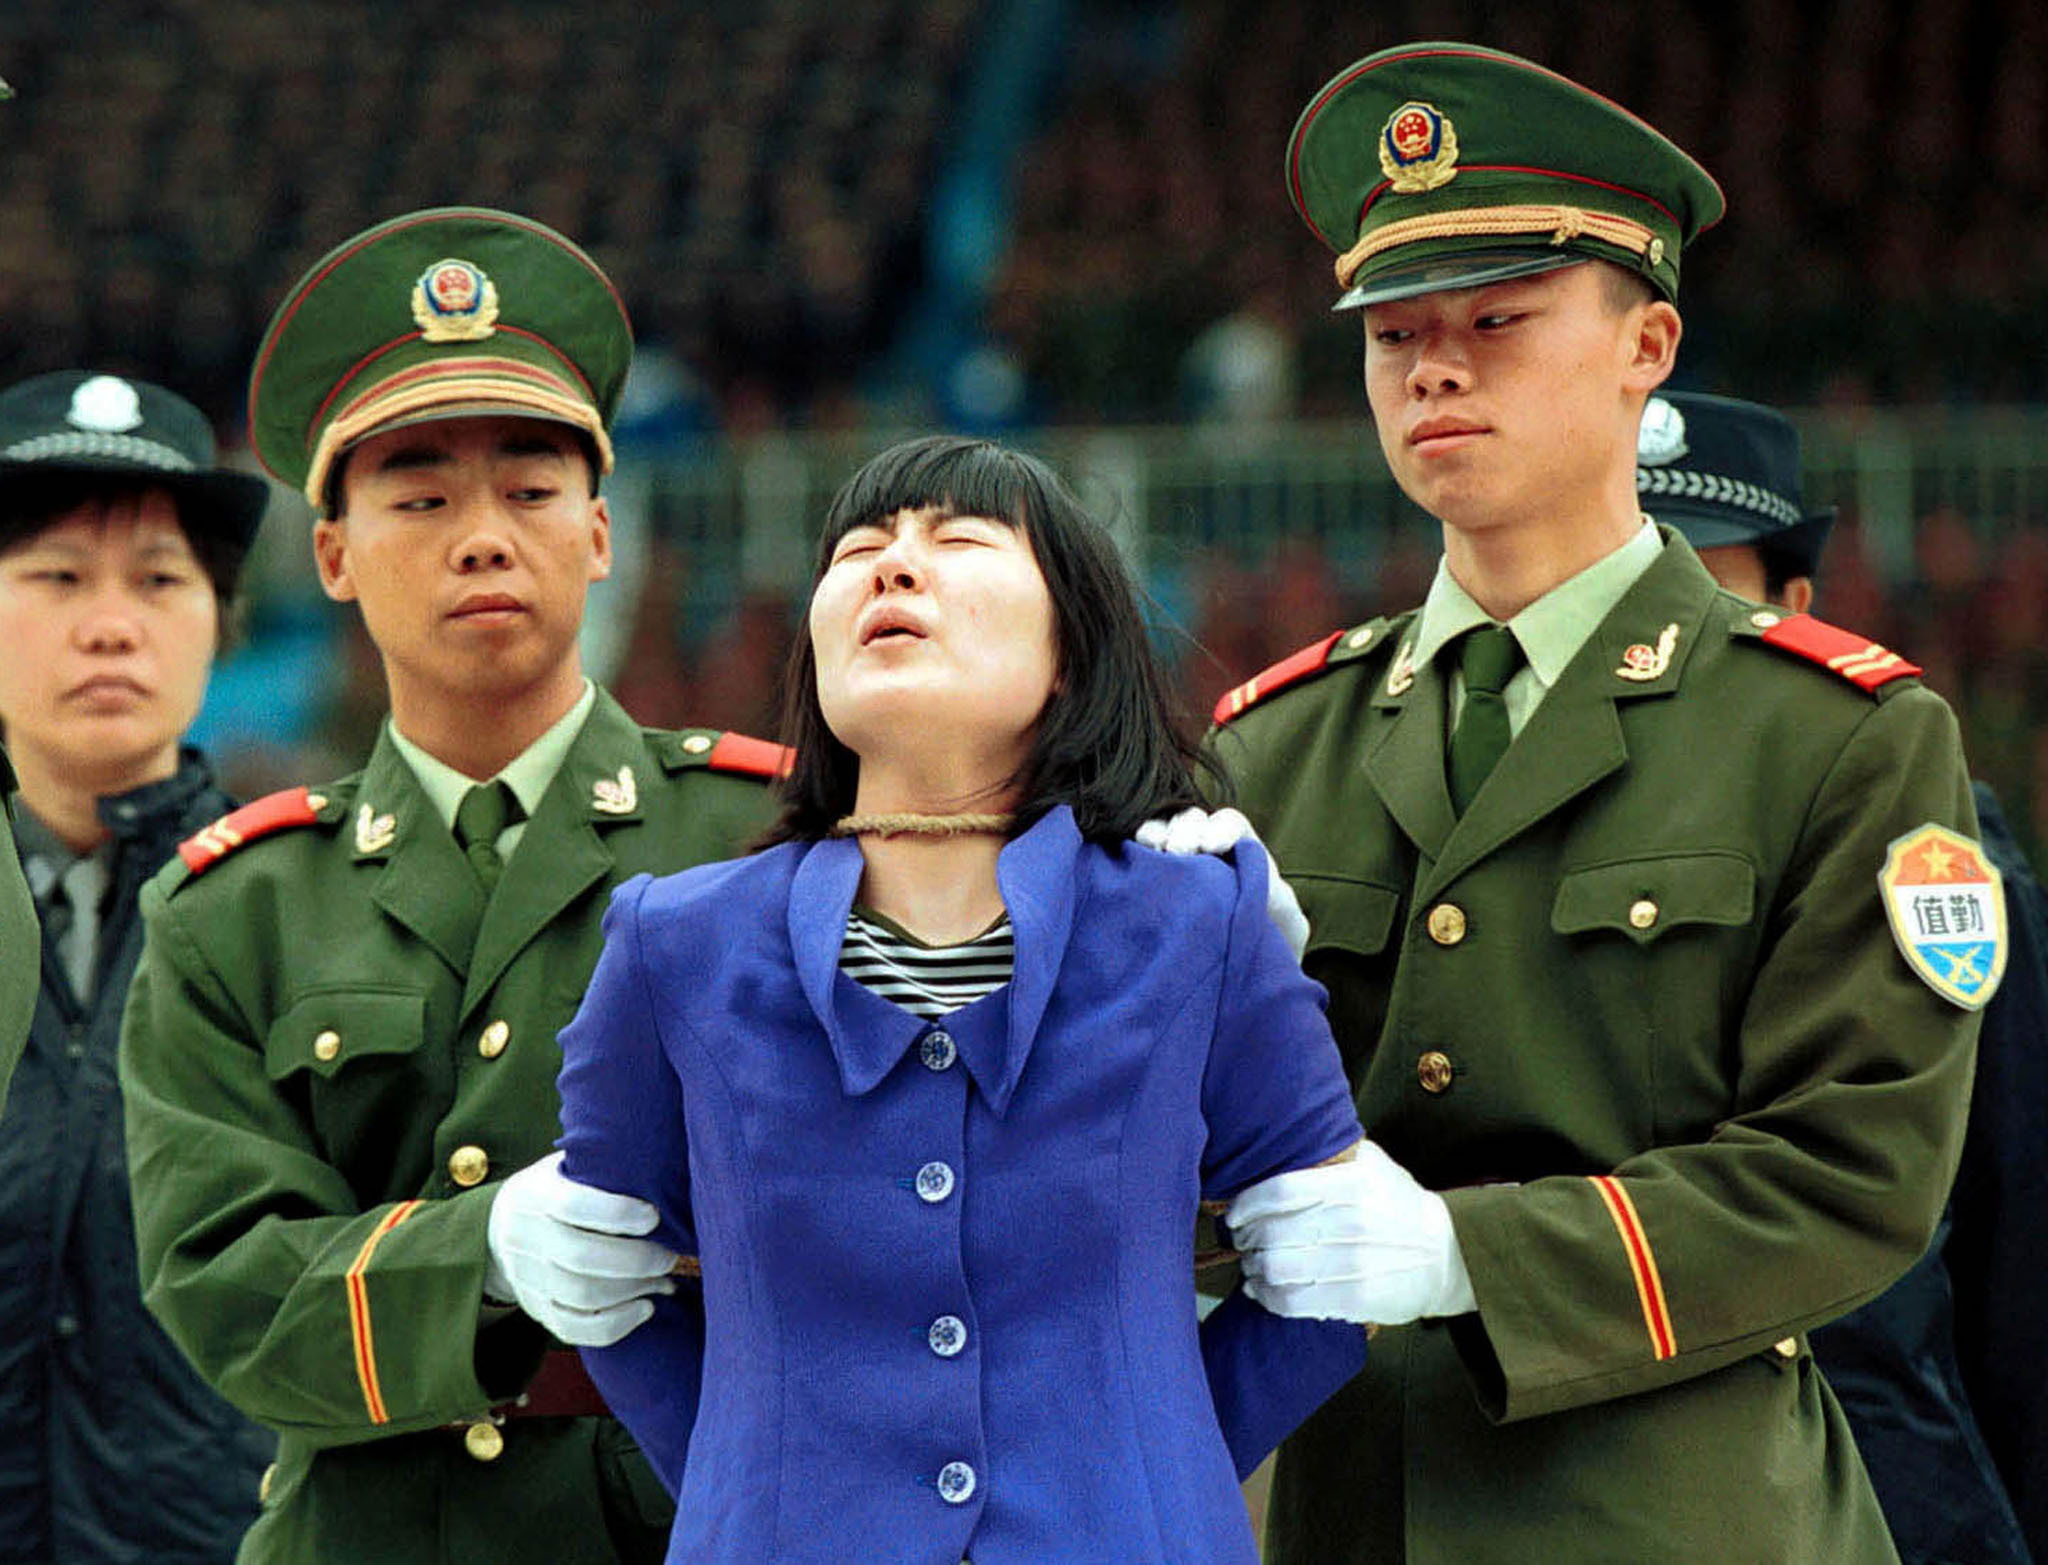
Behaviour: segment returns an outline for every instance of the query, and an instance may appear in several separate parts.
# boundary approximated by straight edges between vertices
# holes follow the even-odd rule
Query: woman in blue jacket
[[[788,735],[797,750],[773,844],[755,857],[622,886],[606,919],[607,944],[580,1014],[563,1036],[564,1173],[654,1205],[657,1240],[702,1268],[613,1346],[585,1351],[593,1377],[680,1499],[672,1562],[1249,1563],[1257,1558],[1236,1480],[1363,1361],[1359,1327],[1277,1319],[1236,1295],[1197,1327],[1190,1262],[1197,1203],[1344,1153],[1361,1135],[1316,987],[1266,917],[1268,862],[1249,841],[1231,859],[1169,857],[1126,840],[1140,822],[1197,801],[1189,747],[1170,723],[1133,592],[1108,538],[1042,464],[986,443],[939,437],[892,448],[858,472],[833,503],[790,682]]]

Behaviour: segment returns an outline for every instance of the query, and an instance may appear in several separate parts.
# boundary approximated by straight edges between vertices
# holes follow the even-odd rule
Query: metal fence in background
[[[1136,567],[1148,577],[1196,551],[1221,553],[1254,570],[1281,545],[1319,543],[1348,587],[1365,585],[1388,542],[1418,527],[1432,543],[1435,529],[1393,486],[1369,423],[1360,420],[1259,426],[1195,426],[1043,431],[1017,437],[1017,443],[1051,460],[1114,531]],[[1833,505],[1858,522],[1874,566],[1889,584],[1905,584],[1914,572],[1913,538],[1918,521],[1940,510],[1955,511],[1990,540],[2048,520],[2048,408],[1794,411],[1803,438],[1809,506]],[[798,593],[807,576],[811,538],[838,483],[898,435],[864,430],[858,433],[782,434],[628,462],[625,492],[643,509],[653,534],[687,556],[694,621],[710,624],[744,591]]]
[[[1391,483],[1369,422],[1358,420],[1267,426],[1059,429],[1016,437],[1066,475],[1121,542],[1153,601],[1160,642],[1192,711],[1205,712],[1218,693],[1327,630],[1419,600],[1440,547],[1440,530]],[[1843,517],[1823,575],[1821,610],[1926,664],[1928,682],[1958,707],[1974,766],[1998,785],[2024,837],[2048,843],[2048,408],[1800,411],[1808,506],[1836,505]],[[787,635],[800,611],[815,532],[838,485],[898,434],[867,431],[770,435],[658,452],[627,449],[609,487],[620,563],[585,624],[588,665],[602,677],[672,690],[689,721],[755,727],[773,722],[771,695]],[[349,688],[351,663],[336,647],[352,616],[323,601],[310,577],[302,527],[265,528],[271,573],[250,641],[216,673],[205,739],[227,753],[327,746],[322,758],[273,762],[319,776],[360,750],[337,709],[374,719],[376,695]],[[284,783],[251,773],[243,791]]]

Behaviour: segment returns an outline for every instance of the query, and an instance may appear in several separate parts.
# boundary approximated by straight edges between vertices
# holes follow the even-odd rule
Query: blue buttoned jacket
[[[654,1318],[613,1347],[584,1354],[592,1375],[680,1501],[668,1559],[693,1565],[800,1565],[804,1562],[1187,1565],[1257,1560],[1236,1478],[1363,1364],[1364,1333],[1352,1325],[1280,1320],[1235,1294],[1197,1328],[1191,1266],[1197,1202],[1335,1154],[1361,1134],[1316,985],[1305,978],[1265,915],[1266,858],[1248,845],[1230,861],[1085,842],[1062,806],[1004,847],[997,872],[1017,951],[1010,984],[931,1024],[841,975],[837,958],[864,861],[854,841],[784,844],[752,858],[622,885],[607,916],[605,948],[581,1011],[562,1036],[565,1172],[656,1204],[661,1242],[701,1258],[702,1281],[658,1302]]]

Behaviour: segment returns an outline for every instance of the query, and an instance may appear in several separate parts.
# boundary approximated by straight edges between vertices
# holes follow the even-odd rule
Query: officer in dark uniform
[[[4,1103],[12,1073],[23,1049],[34,1007],[40,959],[38,930],[32,898],[21,870],[13,838],[11,798],[16,781],[4,748],[0,748],[0,843],[0,1103]]]
[[[488,1231],[494,1201],[515,1185],[555,1216],[565,1248],[613,1245],[547,1205],[558,1118],[556,1032],[573,1014],[600,946],[600,918],[618,881],[734,854],[762,824],[780,749],[733,734],[645,731],[582,675],[577,646],[587,587],[609,569],[609,520],[598,490],[632,341],[623,305],[595,263],[558,233],[506,212],[447,208],[400,217],[350,239],[311,269],[277,310],[251,375],[251,435],[264,464],[316,505],[315,554],[329,596],[359,604],[386,673],[392,716],[360,773],[263,799],[199,833],[143,896],[149,936],[121,1051],[138,1234],[149,1304],[213,1385],[282,1438],[243,1561],[605,1563],[663,1557],[673,1504],[567,1351],[497,1289]],[[640,1294],[670,1285],[652,1271],[629,1285]]]
[[[2048,1545],[2048,1362],[2040,1322],[2039,1258],[2048,1247],[2048,1153],[2043,1149],[2042,1116],[2048,1105],[2048,896],[2021,853],[1993,792],[1980,780],[1972,785],[1985,852],[2003,875],[2012,939],[2005,979],[1984,1013],[1969,1120],[1952,1203],[1930,1249],[1887,1292],[1811,1335],[1815,1355],[1840,1398],[1905,1565],[2026,1565]],[[1758,403],[1670,391],[1647,403],[1638,448],[1637,488],[1644,506],[1687,538],[1722,585],[1742,596],[1796,613],[1810,609],[1833,512],[1802,509],[1798,433],[1785,416]],[[2033,1500],[2032,1511],[2017,1516],[2007,1483]]]
[[[1215,744],[1245,810],[1299,894],[1311,928],[1303,965],[1322,981],[1375,1157],[1285,1176],[1227,1213],[1254,1295],[1283,1312],[1383,1321],[1366,1370],[1281,1448],[1268,1523],[1269,1558],[1283,1562],[1892,1561],[1895,1552],[1838,1405],[1813,1366],[1806,1333],[1888,1286],[1932,1235],[1961,1140],[1977,1020],[2007,953],[1999,886],[1980,849],[1953,716],[1896,653],[1721,591],[1681,536],[1642,517],[1633,482],[1641,409],[1675,362],[1680,249],[1722,212],[1721,192],[1685,153],[1623,109],[1530,62],[1462,43],[1388,49],[1340,72],[1306,107],[1286,153],[1289,194],[1337,260],[1343,307],[1363,307],[1366,385],[1383,452],[1403,490],[1443,523],[1445,558],[1421,608],[1334,633],[1223,698]]]
[[[10,802],[16,780],[4,749],[0,747],[0,1103],[4,1103],[11,1075],[22,1051],[35,1004],[39,969],[39,938],[33,902],[14,849]],[[14,95],[11,88],[0,79],[0,102]]]
[[[30,1038],[0,1120],[0,1453],[0,1555],[60,1565],[97,1565],[108,1560],[221,1561],[255,1516],[258,1478],[276,1443],[207,1388],[143,1306],[114,1069],[124,999],[143,941],[138,894],[183,838],[228,808],[201,753],[180,741],[198,713],[242,564],[270,497],[262,478],[216,468],[212,430],[200,410],[162,388],[110,375],[67,370],[31,378],[0,393],[0,713],[21,772],[15,828],[44,936],[39,992]]]

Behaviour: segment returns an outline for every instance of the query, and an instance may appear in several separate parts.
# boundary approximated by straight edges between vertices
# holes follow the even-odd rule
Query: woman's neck
[[[173,776],[178,768],[178,748],[174,743],[156,754],[127,764],[85,768],[74,767],[25,745],[11,753],[23,804],[72,852],[84,855],[99,846],[111,834],[98,815],[99,799],[118,795]]]
[[[997,880],[997,861],[1004,839],[994,833],[937,837],[920,835],[862,835],[859,840],[865,864],[859,894],[862,903],[930,945],[953,945],[968,941],[987,930],[1005,910]]]
[[[997,878],[997,859],[1006,838],[1000,829],[947,834],[861,832],[858,838],[866,865],[858,897],[867,906],[929,944],[957,944],[984,932],[1004,911]],[[854,812],[863,817],[909,815],[936,818],[997,814],[1007,810],[1013,792],[1007,783],[977,786],[961,775],[913,777],[864,764]]]

